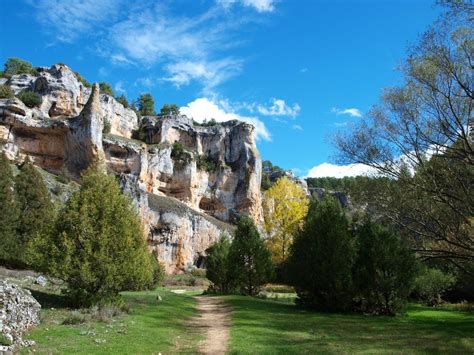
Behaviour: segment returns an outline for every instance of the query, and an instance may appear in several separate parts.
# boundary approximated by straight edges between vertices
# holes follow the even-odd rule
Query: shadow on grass
[[[409,307],[405,316],[392,317],[336,314],[328,314],[304,310],[291,305],[251,298],[230,296],[225,298],[234,308],[232,339],[232,353],[238,353],[252,350],[259,353],[302,352],[328,352],[343,351],[394,352],[439,351],[453,353],[471,353],[474,346],[474,317],[457,312],[429,312],[433,309],[417,305]]]
[[[40,291],[32,288],[28,288],[32,295],[40,304],[44,308],[58,308],[56,309],[68,308],[69,306],[67,298],[63,295]]]

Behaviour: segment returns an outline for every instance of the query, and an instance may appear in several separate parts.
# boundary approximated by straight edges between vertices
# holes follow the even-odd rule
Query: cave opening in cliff
[[[223,206],[221,202],[217,200],[208,198],[207,197],[203,197],[200,201],[199,206],[199,208],[207,213],[211,214],[217,211],[223,210]]]

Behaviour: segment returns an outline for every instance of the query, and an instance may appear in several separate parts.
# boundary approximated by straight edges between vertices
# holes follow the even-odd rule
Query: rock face
[[[149,240],[150,249],[155,250],[170,272],[182,270],[190,264],[199,265],[206,248],[218,239],[223,232],[229,233],[232,229],[228,224],[234,222],[243,214],[249,214],[257,224],[262,222],[260,183],[261,179],[261,160],[255,144],[254,127],[244,122],[232,121],[205,127],[194,125],[192,120],[182,116],[162,117],[145,117],[142,122],[142,132],[146,141],[131,140],[132,131],[138,129],[137,115],[131,110],[125,108],[111,96],[100,94],[97,84],[91,89],[85,87],[66,65],[54,65],[50,68],[39,68],[38,76],[26,75],[14,75],[6,83],[16,94],[23,90],[32,90],[43,96],[40,107],[29,108],[17,99],[0,99],[0,144],[11,160],[22,159],[27,155],[40,167],[55,174],[66,171],[77,178],[92,162],[115,174],[123,190],[130,195],[141,215]],[[107,120],[111,125],[111,133],[103,134],[103,128]]]
[[[317,198],[319,200],[323,200],[327,194],[331,196],[338,201],[341,206],[345,209],[353,210],[353,206],[350,199],[349,195],[347,193],[339,191],[335,191],[327,190],[323,188],[313,187],[312,187],[308,189],[310,193],[313,198]]]
[[[17,94],[23,90],[30,90],[39,93],[42,97],[42,104],[37,108],[29,110],[34,118],[40,118],[65,119],[78,116],[87,102],[91,93],[91,89],[86,87],[78,80],[77,76],[67,65],[57,64],[49,68],[38,68],[38,76],[27,74],[14,75],[3,84],[9,86]],[[129,138],[132,136],[132,131],[138,128],[138,119],[134,111],[124,107],[108,94],[102,94],[99,99],[102,110],[103,120],[107,120],[111,125],[111,133],[120,135]]]
[[[185,117],[176,116],[158,119],[147,116],[144,120],[144,127],[147,143],[154,145],[149,153],[148,164],[148,192],[159,193],[175,197],[185,202],[191,207],[200,210],[221,220],[232,221],[242,213],[248,213],[258,222],[262,221],[260,193],[261,173],[261,161],[255,145],[253,126],[239,121],[231,121],[209,127],[194,127],[192,120]],[[176,141],[180,143],[185,151],[182,155],[189,153],[189,159],[173,156]]]
[[[270,182],[274,183],[280,178],[285,177],[291,180],[301,187],[305,192],[308,197],[310,197],[311,193],[308,187],[306,180],[302,178],[296,177],[294,175],[292,171],[288,170],[276,170],[278,171],[270,172],[268,173],[268,177],[270,181]]]
[[[22,340],[22,335],[31,328],[39,324],[40,320],[39,315],[41,307],[39,303],[32,297],[30,291],[21,288],[13,284],[8,283],[4,281],[0,281],[0,335],[2,338],[0,345],[0,353],[9,351],[12,352],[19,348],[17,347],[32,345],[30,341],[26,341]]]

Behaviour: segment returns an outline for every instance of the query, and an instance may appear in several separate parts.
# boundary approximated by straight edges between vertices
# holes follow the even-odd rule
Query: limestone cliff
[[[261,161],[255,142],[253,126],[243,122],[231,121],[208,127],[196,126],[192,120],[182,116],[164,117],[144,117],[142,123],[145,142],[131,139],[133,131],[138,129],[138,120],[134,111],[124,107],[110,95],[100,94],[97,84],[91,89],[84,86],[70,68],[64,65],[54,65],[50,68],[38,68],[38,75],[15,75],[2,83],[8,86],[17,94],[23,90],[31,90],[41,95],[42,101],[38,107],[28,108],[18,98],[0,99],[0,146],[11,160],[21,160],[27,155],[40,167],[54,174],[66,171],[78,180],[81,172],[94,162],[99,163],[110,172],[115,174],[123,190],[131,196],[142,217],[150,247],[155,250],[170,272],[182,270],[190,265],[200,265],[206,248],[219,238],[222,233],[231,233],[233,224],[243,212],[251,215],[258,224],[262,221],[260,186],[261,178]],[[103,127],[107,120],[112,126],[109,134],[103,134]]]

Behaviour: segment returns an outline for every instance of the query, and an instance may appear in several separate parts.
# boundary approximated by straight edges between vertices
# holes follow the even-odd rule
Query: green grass
[[[406,353],[474,353],[474,314],[445,309],[435,309],[413,304],[408,306],[404,315],[393,317],[329,314],[302,310],[293,305],[271,300],[267,300],[238,296],[225,296],[226,301],[234,308],[231,333],[230,354],[276,354],[281,353],[290,354],[313,353]]]
[[[60,354],[73,353],[96,354],[149,354],[185,352],[195,352],[197,344],[201,336],[195,332],[189,331],[186,326],[186,320],[195,315],[195,300],[188,295],[178,295],[163,289],[159,289],[155,291],[130,292],[123,293],[125,300],[130,307],[130,313],[112,318],[109,322],[102,322],[93,320],[83,324],[73,325],[63,325],[62,322],[71,314],[71,310],[62,307],[60,296],[35,292],[34,296],[38,298],[43,305],[41,325],[30,332],[26,338],[35,340],[37,344],[33,349],[38,353],[56,353]],[[162,302],[156,301],[159,294],[162,298]],[[27,354],[28,349],[22,351]]]

